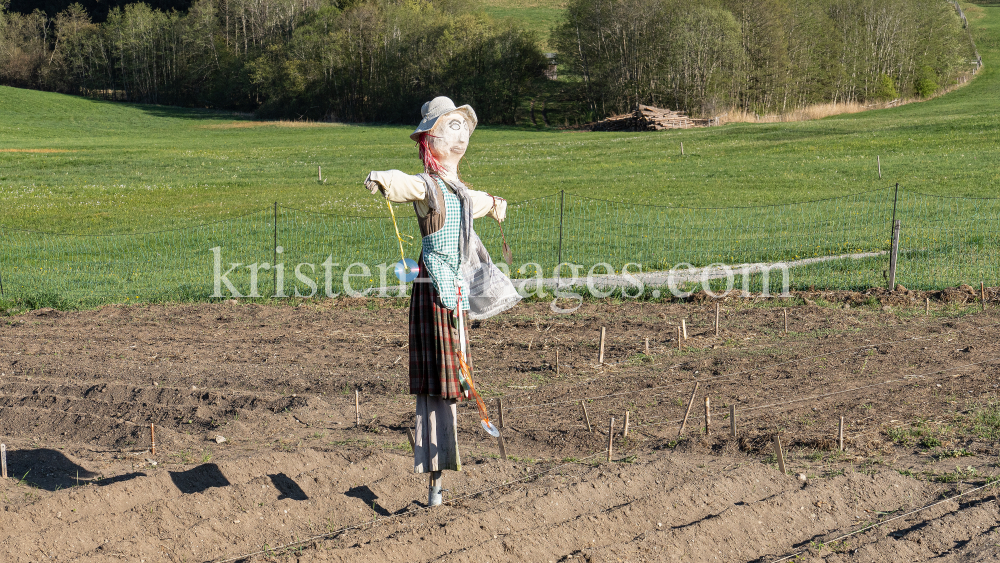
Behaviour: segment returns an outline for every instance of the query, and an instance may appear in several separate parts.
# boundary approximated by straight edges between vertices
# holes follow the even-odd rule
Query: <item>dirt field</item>
[[[445,474],[446,506],[426,510],[426,477],[414,475],[405,429],[413,424],[413,402],[407,392],[407,304],[393,301],[335,301],[278,306],[236,303],[160,306],[110,306],[86,312],[36,311],[0,318],[0,424],[11,477],[0,484],[3,561],[257,562],[564,561],[775,561],[801,552],[800,561],[852,562],[1000,560],[1000,513],[992,486],[907,516],[910,510],[980,487],[998,474],[1000,329],[996,289],[989,291],[990,309],[981,313],[978,291],[965,287],[930,295],[929,316],[922,293],[805,293],[791,301],[729,300],[722,303],[720,335],[715,335],[715,303],[587,302],[574,315],[554,315],[546,303],[529,303],[473,327],[471,335],[478,384],[497,422],[497,398],[503,397],[507,461],[479,426],[474,408],[460,407],[463,472]],[[787,475],[780,474],[771,443],[776,434],[784,444]],[[695,383],[700,383],[683,440],[677,434]],[[729,405],[736,405],[738,439],[729,438]],[[615,417],[613,460],[606,461],[610,417]],[[598,336],[606,326],[605,364],[598,364]],[[704,431],[705,396],[711,399],[712,433]],[[837,537],[896,516],[900,518],[841,540]],[[839,417],[845,418],[845,452],[837,447]],[[676,330],[685,318],[689,337],[678,345]],[[361,425],[355,426],[355,389],[360,390]],[[150,423],[156,424],[156,454],[150,451]],[[620,436],[626,410],[630,423],[628,438]],[[580,401],[586,404],[593,431],[588,431]]]

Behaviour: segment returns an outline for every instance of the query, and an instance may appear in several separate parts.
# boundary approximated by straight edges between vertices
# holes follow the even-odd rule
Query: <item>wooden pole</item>
[[[581,404],[588,432],[593,432],[591,423],[587,409],[585,401],[581,401]]]
[[[502,431],[497,438],[498,446],[500,454],[501,459],[506,460],[508,459],[506,448],[505,440],[503,436]]]
[[[880,162],[880,156],[877,156],[878,169],[878,173],[879,179],[882,179],[881,167]]]
[[[155,427],[153,423],[150,424],[151,438],[151,455],[155,456],[156,454],[155,431]]]
[[[730,406],[730,435],[733,439],[737,437],[736,409],[735,404],[734,404]]]
[[[683,339],[686,340],[688,339],[688,335],[686,327],[686,319],[682,319],[681,321],[681,325],[683,334]]]
[[[778,435],[775,435],[773,441],[774,451],[777,458],[779,470],[782,474],[786,474],[785,461],[783,455],[780,438]]]
[[[5,444],[0,444],[0,469],[2,469],[2,478],[8,478],[7,461],[6,448]]]
[[[787,335],[788,331],[788,316],[787,309],[783,309],[784,317],[784,334]]]
[[[677,328],[677,348],[679,352],[682,348],[681,341],[681,328],[679,325]]]
[[[501,397],[498,401],[498,420],[499,428],[505,428],[504,417],[504,411],[503,400]]]
[[[318,180],[321,184],[323,180],[322,175],[322,171],[321,166],[318,166]]]
[[[929,302],[929,298],[925,298],[925,315],[929,316],[929,307],[930,303]]]
[[[560,374],[559,359],[559,351],[557,348],[555,354],[556,356],[556,361],[555,359],[556,364],[555,369],[557,378]]]
[[[896,285],[896,273],[899,247],[900,225],[900,221],[896,220],[893,226],[892,243],[891,247],[889,273],[889,290],[894,292]]]
[[[685,153],[684,150],[683,142],[680,143],[681,154],[683,157]]]
[[[720,304],[716,302],[715,329],[715,335],[719,337],[720,327]]]
[[[628,436],[630,416],[630,411],[626,411],[625,416],[623,434],[623,438],[627,438]]]
[[[612,459],[613,447],[613,438],[614,434],[613,430],[615,421],[614,417],[611,417],[609,425],[608,453],[607,460],[609,463]]]
[[[984,282],[982,280],[981,282],[981,302],[982,310],[985,311],[986,309],[986,299]]]
[[[840,416],[839,424],[838,437],[838,445],[839,451],[844,451],[844,417]]]
[[[360,428],[360,418],[359,395],[359,391],[360,390],[356,389],[355,399],[356,413],[356,426]]]
[[[600,339],[599,364],[604,364],[605,341],[606,331],[605,327],[601,327]]]
[[[409,443],[411,447],[411,450],[415,452],[415,438],[412,429],[408,428],[407,429],[407,436]]]
[[[649,348],[649,339],[647,336],[645,339],[645,355],[649,356],[650,355]]]
[[[711,425],[710,404],[710,400],[709,396],[705,396],[705,430],[706,436],[711,434]]]
[[[700,384],[696,382],[695,386],[690,399],[681,425],[678,433],[678,437],[682,436],[691,410],[693,405],[694,400]]]

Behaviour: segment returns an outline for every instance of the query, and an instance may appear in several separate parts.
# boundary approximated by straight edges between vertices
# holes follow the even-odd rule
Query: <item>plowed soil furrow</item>
[[[165,306],[109,306],[96,311],[27,313],[0,323],[0,443],[7,445],[10,479],[0,481],[0,555],[10,561],[221,561],[250,554],[248,561],[766,561],[807,548],[806,558],[831,561],[951,561],[995,557],[997,502],[986,494],[827,545],[831,538],[886,516],[983,483],[998,472],[994,463],[1000,428],[1000,316],[970,305],[970,288],[935,295],[930,317],[924,314],[921,294],[804,294],[811,304],[789,308],[789,333],[784,333],[781,301],[729,300],[723,304],[722,332],[715,336],[713,303],[587,303],[573,315],[554,315],[545,303],[530,303],[470,329],[477,384],[497,422],[497,398],[504,398],[507,461],[499,459],[497,442],[482,432],[473,404],[460,405],[459,439],[464,471],[444,474],[452,505],[425,511],[426,476],[414,475],[405,430],[413,424],[413,398],[408,393],[407,309],[391,301],[326,301],[293,307],[227,303]],[[789,475],[776,471],[773,436],[781,437]],[[677,432],[695,382],[701,383],[682,439]],[[610,417],[615,417],[613,462],[605,462]],[[736,405],[739,437],[729,439],[729,405]],[[704,398],[711,399],[712,434],[704,433]],[[845,453],[836,448],[839,417],[845,417]],[[606,327],[605,364],[597,362],[600,327]],[[676,328],[683,317],[691,336],[677,344]],[[629,437],[622,437],[624,412],[629,411]],[[156,454],[152,452],[150,424],[156,424]],[[586,404],[593,428],[588,432],[581,403]]]

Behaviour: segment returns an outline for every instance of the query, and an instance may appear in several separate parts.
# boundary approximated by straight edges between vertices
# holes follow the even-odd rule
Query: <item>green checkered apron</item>
[[[457,301],[456,280],[461,284],[460,267],[459,242],[461,219],[461,201],[441,179],[435,178],[443,193],[445,205],[445,225],[435,233],[423,237],[422,242],[423,260],[444,307],[454,311]],[[469,310],[468,296],[463,285],[462,310]]]

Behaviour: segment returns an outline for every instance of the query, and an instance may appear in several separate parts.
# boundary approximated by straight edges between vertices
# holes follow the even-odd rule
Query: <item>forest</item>
[[[76,3],[63,8],[54,0],[44,10],[0,0],[0,84],[113,100],[255,112],[258,117],[356,122],[413,122],[424,100],[443,94],[476,107],[484,123],[517,123],[528,101],[553,90],[541,39],[514,20],[494,20],[465,0],[199,0],[190,4],[105,3],[105,12]],[[706,0],[696,3],[673,0],[569,0],[564,18],[546,39],[557,49],[561,109],[586,122],[645,103],[710,117],[726,111],[781,112],[815,103],[884,101],[905,97],[929,97],[973,71],[977,54],[957,4],[943,0]]]

